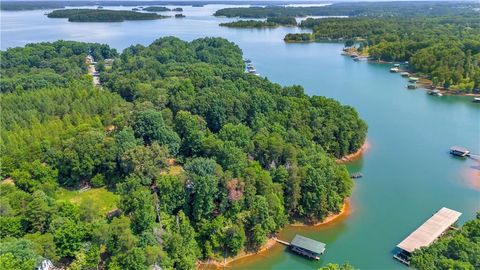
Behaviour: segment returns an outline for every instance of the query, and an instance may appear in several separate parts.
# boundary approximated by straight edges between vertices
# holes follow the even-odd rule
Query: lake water
[[[286,33],[303,31],[296,28],[280,28],[259,30],[221,28],[218,24],[232,19],[212,17],[213,12],[224,6],[208,5],[201,8],[183,7],[186,18],[114,23],[70,23],[63,19],[49,19],[43,15],[46,11],[1,12],[1,48],[20,46],[33,42],[52,41],[59,39],[106,43],[120,50],[132,44],[138,43],[147,45],[159,37],[172,35],[187,40],[208,36],[221,36],[234,42],[242,48],[246,58],[250,58],[260,74],[282,85],[298,84],[304,86],[308,94],[326,96],[355,107],[369,126],[368,139],[371,146],[362,158],[348,165],[350,172],[362,171],[364,177],[356,181],[352,200],[352,211],[347,217],[326,226],[315,228],[285,228],[278,237],[288,241],[297,233],[325,242],[328,248],[320,261],[311,261],[290,253],[282,246],[278,245],[268,252],[245,259],[228,266],[232,269],[315,269],[330,262],[340,263],[349,262],[360,269],[401,269],[406,267],[392,259],[392,251],[399,242],[443,206],[463,212],[460,223],[473,218],[480,209],[480,192],[471,187],[472,178],[476,176],[478,182],[478,172],[473,167],[480,165],[477,160],[452,158],[448,153],[448,148],[453,145],[460,145],[469,148],[475,153],[480,153],[480,104],[473,103],[471,97],[430,96],[423,90],[406,90],[407,81],[396,74],[388,73],[389,65],[355,62],[348,58],[340,55],[342,44],[329,43],[297,44],[287,44],[282,41]]]

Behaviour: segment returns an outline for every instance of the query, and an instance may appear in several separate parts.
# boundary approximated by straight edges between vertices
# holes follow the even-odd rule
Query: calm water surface
[[[350,172],[361,171],[365,176],[357,181],[352,198],[352,210],[349,216],[326,226],[318,228],[284,228],[279,237],[290,241],[297,232],[327,243],[327,251],[320,261],[311,261],[289,253],[283,246],[277,246],[270,251],[235,263],[228,268],[235,269],[315,269],[330,262],[340,263],[349,262],[360,269],[400,269],[405,268],[392,259],[392,251],[396,244],[443,206],[463,212],[460,223],[473,218],[480,207],[480,193],[471,187],[468,175],[474,175],[474,166],[480,166],[477,161],[470,159],[457,159],[448,155],[448,148],[454,144],[470,148],[473,152],[480,153],[480,106],[467,97],[430,97],[422,90],[405,90],[406,81],[397,74],[388,73],[388,65],[352,62],[351,58],[340,56],[341,44],[285,44],[282,40],[286,33],[302,31],[296,28],[283,28],[259,30],[220,28],[218,24],[232,19],[211,17],[212,12],[224,6],[209,5],[202,8],[184,7],[185,18],[135,22],[109,23],[70,23],[63,19],[49,19],[43,15],[46,11],[1,12],[1,48],[20,46],[33,42],[52,41],[60,39],[106,43],[120,50],[137,43],[147,45],[159,37],[173,35],[186,40],[207,36],[221,36],[233,41],[241,47],[246,57],[252,59],[258,72],[281,85],[301,84],[309,95],[322,95],[336,99],[345,104],[354,106],[369,125],[368,140],[372,146],[361,159],[348,165]]]

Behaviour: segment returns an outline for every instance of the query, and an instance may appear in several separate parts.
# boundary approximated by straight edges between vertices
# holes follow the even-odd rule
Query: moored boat
[[[409,77],[410,74],[407,72],[402,72],[399,74],[403,77]]]
[[[394,68],[390,68],[390,72],[395,73],[399,72],[399,68],[397,67],[392,67]]]
[[[443,94],[439,91],[441,90],[436,89],[432,89],[434,90],[431,90],[427,92],[429,95],[438,96],[443,96]]]
[[[412,82],[417,82],[419,79],[420,78],[414,77],[409,77],[409,81]]]
[[[480,103],[480,97],[474,97],[472,101],[476,103]]]

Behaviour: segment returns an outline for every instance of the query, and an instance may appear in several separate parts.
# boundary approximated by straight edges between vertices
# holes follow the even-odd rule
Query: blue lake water
[[[388,73],[389,65],[353,61],[349,58],[340,55],[343,45],[334,43],[287,44],[282,41],[285,34],[304,31],[296,28],[256,29],[235,29],[219,27],[219,23],[233,20],[210,16],[222,5],[208,5],[201,8],[183,7],[186,18],[114,23],[71,23],[64,19],[49,19],[44,15],[45,11],[1,12],[1,49],[43,41],[54,41],[58,39],[105,43],[120,50],[137,43],[147,45],[161,36],[175,36],[187,40],[208,36],[218,36],[226,38],[238,44],[244,52],[246,58],[250,58],[260,74],[282,85],[298,84],[304,86],[307,94],[328,96],[355,108],[369,125],[368,141],[372,145],[362,158],[348,165],[350,171],[361,171],[365,176],[357,181],[352,199],[352,213],[346,218],[329,225],[317,228],[296,228],[288,227],[279,235],[286,240],[291,240],[296,232],[327,243],[327,251],[320,261],[310,261],[285,251],[285,247],[277,246],[269,252],[240,261],[231,265],[231,269],[315,269],[329,262],[341,263],[348,262],[361,269],[400,269],[405,267],[392,259],[392,249],[407,235],[443,206],[463,212],[460,223],[475,217],[475,212],[480,210],[480,192],[472,187],[472,181],[480,181],[479,170],[472,168],[480,165],[477,160],[452,158],[448,153],[448,148],[454,144],[470,148],[475,153],[480,153],[480,104],[473,103],[471,97],[430,96],[423,90],[406,90],[406,80],[397,74]]]

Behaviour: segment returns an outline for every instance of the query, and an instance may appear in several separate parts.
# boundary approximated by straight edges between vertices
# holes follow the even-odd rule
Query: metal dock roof
[[[410,253],[417,249],[421,247],[428,246],[440,236],[444,232],[452,225],[456,222],[461,215],[461,213],[451,209],[443,207],[436,213],[406,238],[401,242],[397,246],[397,247]]]
[[[290,245],[298,247],[318,254],[322,254],[325,250],[326,244],[300,235],[296,235],[290,244]]]
[[[459,146],[452,146],[450,149],[450,151],[466,152],[470,152],[469,151],[467,148]]]

